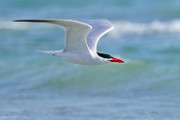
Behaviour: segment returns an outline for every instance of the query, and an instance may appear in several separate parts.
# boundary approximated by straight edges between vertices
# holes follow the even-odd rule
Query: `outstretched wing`
[[[113,27],[111,23],[109,21],[105,20],[79,20],[90,25],[91,27],[92,25],[92,29],[91,31],[88,35],[87,39],[87,43],[89,48],[93,53],[97,53],[97,44],[100,38],[107,33],[113,29]]]
[[[66,52],[76,52],[81,53],[88,52],[89,54],[89,48],[87,44],[87,42],[86,40],[88,35],[92,28],[90,25],[82,22],[71,20],[47,20],[41,19],[37,20],[33,19],[34,20],[15,20],[15,22],[35,22],[50,23],[60,25],[64,27],[66,32],[66,43],[65,47],[63,51]]]

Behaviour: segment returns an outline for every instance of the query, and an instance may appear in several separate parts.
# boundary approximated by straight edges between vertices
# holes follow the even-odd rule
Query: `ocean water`
[[[144,0],[93,0],[89,1],[83,0],[28,0],[1,0],[0,7],[0,120],[180,120],[180,64],[180,4],[180,0],[158,0],[154,1]],[[112,22],[115,29],[103,37],[98,44],[98,51],[108,52],[126,61],[126,64],[110,64],[95,66],[87,66],[75,65],[64,61],[60,58],[35,52],[36,49],[45,50],[54,50],[63,49],[64,43],[64,32],[59,26],[43,24],[21,23],[13,23],[12,21],[16,19],[24,19],[37,18],[60,19],[107,19]]]

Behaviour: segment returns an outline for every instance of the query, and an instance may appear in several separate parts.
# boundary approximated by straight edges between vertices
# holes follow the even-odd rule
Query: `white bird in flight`
[[[64,50],[50,51],[43,51],[39,50],[37,51],[53,55],[64,58],[66,61],[77,64],[86,65],[95,65],[114,62],[120,63],[124,63],[124,61],[118,58],[117,58],[105,53],[97,52],[97,44],[100,38],[105,34],[113,29],[113,27],[109,21],[105,20],[83,20],[79,21],[73,20],[55,20],[35,19],[24,19],[22,20],[16,20],[13,22],[35,22],[50,23],[62,26],[65,30],[66,34],[65,38],[66,40]]]

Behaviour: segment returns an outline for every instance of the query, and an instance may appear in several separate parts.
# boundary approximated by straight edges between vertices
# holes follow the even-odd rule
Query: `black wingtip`
[[[49,22],[49,20],[39,19],[22,19],[18,20],[13,20],[13,22]]]
[[[19,19],[21,20],[13,20],[13,22],[35,22],[35,20],[23,19]]]
[[[13,20],[13,22],[35,22],[36,20],[23,19],[19,20]]]
[[[13,20],[13,22],[22,22],[22,20]]]
[[[17,22],[19,20],[14,20],[11,22]]]

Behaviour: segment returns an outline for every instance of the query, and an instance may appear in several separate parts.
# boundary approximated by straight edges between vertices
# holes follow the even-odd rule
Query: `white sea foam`
[[[141,23],[126,21],[116,21],[112,22],[114,27],[114,30],[110,32],[110,35],[113,37],[120,37],[124,35],[145,35],[157,33],[180,33],[180,20],[174,20],[166,22],[158,21],[157,20],[147,23]],[[54,26],[46,24],[36,25],[32,25],[32,23],[18,23],[14,22],[0,21],[0,30],[4,29],[11,30],[20,30],[35,29],[51,28],[54,27]]]
[[[4,29],[11,30],[21,30],[28,29],[29,25],[24,23],[22,24],[18,24],[13,22],[1,21],[0,22],[0,30]]]
[[[19,23],[11,21],[0,21],[0,30],[4,29],[7,30],[21,30],[36,29],[41,29],[45,28],[54,27],[47,24],[36,25],[32,25],[32,23],[24,23],[26,22]]]
[[[171,20],[173,21],[163,22],[159,21],[155,21],[148,23],[139,23],[124,21],[119,21],[113,22],[114,28],[114,29],[111,33],[112,36],[115,37],[119,37],[123,35],[133,34],[134,35],[144,35],[158,33],[180,33],[180,20]]]

